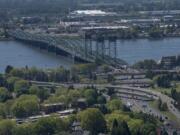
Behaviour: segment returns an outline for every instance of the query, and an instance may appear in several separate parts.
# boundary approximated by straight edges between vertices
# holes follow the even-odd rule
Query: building
[[[114,12],[108,12],[100,10],[77,10],[72,12],[67,16],[68,20],[75,21],[91,21],[96,20],[96,22],[105,21],[110,20],[108,21],[112,21],[112,18],[114,18],[114,19],[118,17],[118,14]]]
[[[144,25],[147,24],[145,25],[157,24],[161,22],[161,19],[157,18],[149,18],[147,19],[120,19],[122,20],[118,23],[124,24],[139,25]]]
[[[63,110],[64,108],[65,110],[65,106],[64,103],[56,103],[52,104],[45,104],[40,107],[43,109],[40,109],[44,112],[46,113],[44,114],[48,114]]]
[[[112,12],[107,12],[100,10],[77,10],[72,12],[71,11],[70,16],[74,17],[78,17],[91,16],[109,16],[116,15],[116,13]]]
[[[175,64],[176,62],[176,56],[168,56],[166,57],[162,57],[161,62],[160,60],[160,64],[163,68],[168,69],[172,68]]]
[[[165,15],[167,16],[163,16],[164,23],[165,22],[170,22],[174,20],[174,16],[170,15]]]
[[[43,21],[42,18],[38,17],[22,17],[21,20],[23,24],[34,24],[39,23]]]

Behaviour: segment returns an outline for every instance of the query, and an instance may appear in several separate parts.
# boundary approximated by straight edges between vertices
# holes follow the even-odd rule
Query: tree
[[[139,69],[144,69],[146,70],[149,69],[147,70],[156,69],[158,68],[157,62],[156,64],[156,61],[149,59],[151,60],[146,60],[138,62],[133,65],[133,67]]]
[[[112,112],[113,111],[122,109],[122,103],[120,99],[114,99],[110,101],[107,103],[107,108]]]
[[[70,71],[65,69],[62,67],[59,68],[54,70],[50,73],[50,80],[56,82],[66,82],[70,80]]]
[[[29,94],[31,94],[36,95],[39,90],[39,87],[35,86],[37,85],[34,85],[30,86],[29,90]]]
[[[70,90],[68,93],[67,97],[69,101],[69,103],[73,104],[71,105],[76,105],[77,104],[77,100],[80,98],[81,94],[78,90]]]
[[[106,98],[103,96],[98,96],[97,101],[99,104],[105,104],[106,102]]]
[[[39,105],[38,98],[35,96],[24,95],[24,96],[19,97],[12,106],[12,111],[15,116],[19,118],[21,118],[37,114],[39,111]]]
[[[163,111],[167,111],[168,109],[167,103],[163,103],[162,106],[161,110]]]
[[[14,128],[13,133],[13,135],[33,135],[34,133],[33,129],[33,125],[28,123],[29,124],[24,124],[18,125]]]
[[[12,116],[12,109],[11,108],[14,103],[14,102],[13,98],[12,100],[7,100],[4,104],[4,108],[6,116]]]
[[[6,83],[6,81],[3,75],[1,73],[0,76],[0,87],[5,87]]]
[[[4,102],[9,99],[11,98],[11,96],[9,92],[6,88],[2,87],[0,87],[0,102]]]
[[[56,134],[54,135],[72,135],[68,132],[60,132]]]
[[[177,132],[178,131],[173,131],[173,135],[178,135]]]
[[[115,118],[112,125],[112,126],[110,135],[121,135],[121,126],[120,128],[118,122]]]
[[[157,76],[153,79],[154,81],[157,85],[157,86],[165,88],[169,88],[171,85],[170,76],[166,75],[159,75]]]
[[[163,103],[161,99],[158,99],[158,107],[160,111],[167,111],[168,109],[167,103]]]
[[[115,94],[115,89],[113,88],[109,88],[107,89],[107,93],[109,96],[113,96],[111,95]]]
[[[131,111],[130,107],[127,106],[123,104],[122,106],[122,110],[125,112],[131,112]]]
[[[121,124],[121,125],[123,129],[123,134],[121,135],[131,135],[128,125],[126,122],[127,121],[123,121]]]
[[[161,31],[159,27],[155,26],[151,27],[151,29],[149,31],[149,36],[152,38],[159,38],[163,36],[163,32]]]
[[[131,134],[138,134],[136,133],[140,132],[140,128],[144,123],[145,122],[141,119],[132,119],[132,118],[128,121],[128,125],[131,130]]]
[[[20,80],[20,78],[16,77],[8,77],[7,80],[8,90],[12,92],[13,90],[14,92],[14,86],[16,81]]]
[[[140,132],[144,135],[156,135],[156,126],[153,124],[150,123],[146,123],[142,125],[140,129]]]
[[[107,114],[108,112],[108,110],[105,104],[100,104],[100,106],[99,104],[97,108],[104,114]]]
[[[15,86],[14,86],[16,94],[18,95],[16,96],[19,96],[23,94],[27,94],[29,89],[29,83],[27,81],[23,80],[19,80],[15,82]]]
[[[5,73],[8,74],[12,71],[13,67],[9,65],[8,65],[5,70]]]
[[[88,75],[91,74],[95,69],[96,71],[96,67],[98,67],[93,63],[90,63],[86,64],[79,64],[72,67],[72,73],[74,74],[75,73],[79,73]]]
[[[79,83],[80,82],[80,78],[79,78],[78,74],[73,73],[71,76],[71,81],[76,82],[74,83]]]
[[[115,80],[113,75],[108,74],[107,80],[109,84],[110,83],[111,83]]]
[[[103,65],[100,67],[104,70],[103,71],[107,73],[108,72],[112,71],[112,70],[109,65]]]
[[[5,118],[6,116],[5,105],[1,103],[0,104],[0,116],[1,118]]]
[[[35,126],[35,132],[39,135],[51,135],[55,133],[56,127],[56,121],[55,123],[54,119],[50,119],[50,117],[46,118],[43,118],[39,120],[38,121]]]
[[[94,89],[87,89],[86,91],[85,89],[84,95],[89,106],[95,104],[97,101],[97,97],[98,95],[96,90]]]
[[[171,90],[171,94],[172,98],[176,100],[177,98],[177,94],[178,96],[176,89],[172,88]]]
[[[164,128],[161,132],[161,135],[168,135],[168,133]]]
[[[140,131],[140,129],[138,129],[135,135],[142,135]]]
[[[38,96],[38,98],[42,101],[48,98],[50,94],[48,90],[46,89],[36,87],[38,86],[32,85],[29,90],[29,93],[34,95]]]
[[[125,121],[119,122],[115,119],[113,122],[112,128],[111,131],[111,135],[131,135],[129,128],[126,122]]]
[[[146,77],[152,79],[154,79],[152,78],[156,75],[150,70],[146,71]]]
[[[90,131],[92,135],[97,135],[99,133],[104,133],[106,130],[106,123],[105,119],[103,115],[99,110],[94,108],[89,108],[91,109],[88,109],[84,111],[79,113],[78,116],[81,122],[81,125],[83,129]]]
[[[13,135],[13,130],[15,127],[15,122],[10,120],[1,120],[0,123],[0,135]]]
[[[34,130],[37,135],[54,135],[56,131],[59,132],[65,131],[68,130],[67,127],[66,123],[59,118],[56,118],[52,116],[51,117],[43,118],[39,119],[35,124]]]

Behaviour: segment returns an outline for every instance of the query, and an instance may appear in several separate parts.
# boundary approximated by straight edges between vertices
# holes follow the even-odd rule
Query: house
[[[161,62],[160,60],[160,64],[163,68],[168,69],[172,68],[175,64],[176,62],[176,56],[168,56],[166,57],[162,57]]]
[[[41,107],[42,111],[46,113],[45,114],[53,113],[59,111],[63,110],[64,108],[65,110],[65,106],[64,103],[54,103],[52,104],[43,104]]]

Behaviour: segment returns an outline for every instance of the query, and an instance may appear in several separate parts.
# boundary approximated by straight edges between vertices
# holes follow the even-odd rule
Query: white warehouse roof
[[[107,12],[100,10],[77,10],[75,11],[74,11],[70,14],[73,15],[84,15],[91,16],[95,16],[102,15],[100,16],[107,15],[115,15],[116,13],[111,12]]]

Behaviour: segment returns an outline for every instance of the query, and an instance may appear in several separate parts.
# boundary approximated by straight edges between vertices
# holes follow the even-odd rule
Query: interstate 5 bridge
[[[45,34],[34,34],[20,30],[13,30],[15,31],[10,31],[8,32],[9,36],[14,38],[15,40],[19,41],[24,42],[32,46],[52,52],[57,54],[74,58],[76,60],[82,61],[93,62],[94,61],[94,57],[91,55],[89,55],[85,56],[84,49],[82,45],[82,40],[75,40],[74,38],[73,43],[71,40],[67,40],[59,37],[47,35]]]
[[[104,54],[104,51],[96,48],[101,48],[103,47],[99,47],[99,44],[95,44],[96,46],[94,50],[93,49],[92,44],[90,44],[88,45],[85,39],[81,38],[68,38],[45,34],[35,34],[21,30],[10,30],[12,31],[8,31],[8,35],[18,41],[27,43],[27,45],[32,45],[30,46],[36,47],[41,49],[46,50],[49,52],[56,53],[57,55],[61,55],[72,58],[74,61],[83,62],[95,62],[95,61],[97,58],[104,61],[105,63],[115,65],[115,64],[120,65],[124,64],[126,63],[121,60],[116,58],[109,55]]]

